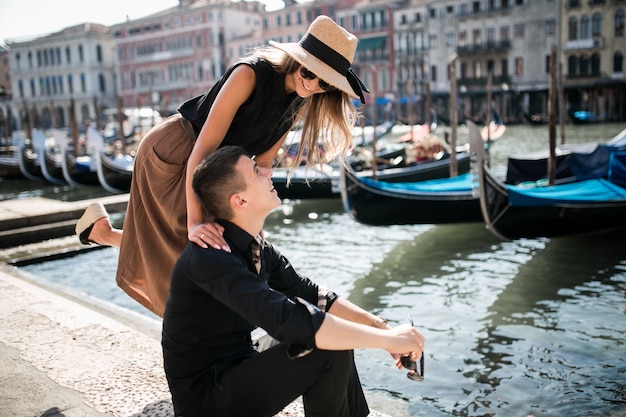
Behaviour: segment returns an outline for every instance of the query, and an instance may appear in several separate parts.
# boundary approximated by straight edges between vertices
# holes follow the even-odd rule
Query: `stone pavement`
[[[3,264],[0,268],[0,292],[2,299],[0,306],[0,417],[94,417],[98,416],[141,417],[173,416],[169,392],[163,371],[158,322],[123,316],[119,312],[101,310],[34,283],[10,266]],[[299,416],[303,415],[299,403],[293,403],[280,416]]]
[[[55,202],[47,199],[35,198],[22,200],[0,202],[0,232],[10,244],[18,234],[48,236],[40,239],[32,245],[0,246],[0,331],[0,417],[173,417],[171,399],[163,369],[160,339],[160,321],[116,307],[105,307],[38,284],[9,263],[17,259],[37,258],[44,252],[61,253],[81,247],[73,233],[73,224],[89,202]],[[295,401],[275,417],[300,417],[304,415],[300,401]],[[108,210],[123,211],[128,196],[113,196],[104,201]],[[372,411],[371,417],[386,417],[380,413]],[[31,236],[23,241],[35,242]]]

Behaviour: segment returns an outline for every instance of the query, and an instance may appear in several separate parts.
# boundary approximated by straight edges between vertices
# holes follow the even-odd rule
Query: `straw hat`
[[[370,92],[350,67],[355,55],[358,42],[357,37],[338,25],[328,16],[320,15],[312,22],[307,32],[298,43],[280,43],[273,41],[269,41],[270,45],[282,50],[307,69],[329,84],[343,91],[353,98],[358,98],[364,103],[363,91]]]

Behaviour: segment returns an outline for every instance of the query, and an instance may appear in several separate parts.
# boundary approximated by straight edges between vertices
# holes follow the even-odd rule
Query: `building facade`
[[[79,124],[88,119],[94,120],[104,108],[115,106],[115,44],[108,27],[91,23],[83,23],[37,39],[22,41],[9,42],[10,54],[12,100],[10,104],[11,112],[17,120],[17,124],[20,129],[27,117],[33,127],[48,128],[69,126],[71,118],[71,109],[75,108],[75,117]]]
[[[253,39],[260,31],[262,13],[264,6],[257,2],[231,2],[227,0],[212,0],[192,2],[181,0],[179,5],[149,16],[115,25],[112,29],[117,47],[119,95],[125,107],[152,107],[164,114],[172,114],[183,101],[208,90],[223,73],[232,60],[227,55],[228,46],[231,41],[244,38]]]
[[[624,29],[626,0],[566,0],[562,7],[563,16],[561,36],[562,52],[561,56],[564,91],[570,111],[588,111],[601,120],[611,121],[624,120],[626,113],[626,90],[624,82],[624,56],[626,52],[626,40]]]
[[[559,78],[567,111],[586,110],[598,115],[600,120],[626,120],[624,68],[626,41],[624,34],[625,0],[315,0],[308,2],[286,1],[283,8],[268,13],[260,2],[232,2],[228,0],[180,0],[179,5],[146,17],[121,23],[109,28],[93,24],[83,24],[48,36],[9,45],[12,96],[10,106],[19,128],[21,116],[33,112],[42,127],[67,124],[70,97],[77,101],[79,120],[93,118],[105,107],[114,107],[119,96],[125,107],[153,106],[163,114],[173,113],[181,102],[209,89],[231,64],[272,39],[281,42],[297,42],[317,15],[327,14],[360,39],[353,67],[371,90],[363,111],[368,122],[387,117],[393,112],[404,122],[426,123],[434,112],[444,122],[450,113],[450,63],[454,62],[457,90],[456,106],[460,121],[467,117],[482,122],[493,108],[509,123],[523,121],[525,114],[547,115],[552,49],[556,49]]]

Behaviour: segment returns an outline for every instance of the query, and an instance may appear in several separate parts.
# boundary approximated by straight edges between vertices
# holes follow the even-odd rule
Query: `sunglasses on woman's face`
[[[335,91],[336,89],[335,87],[320,79],[313,73],[304,67],[300,67],[300,74],[303,79],[310,80],[318,79],[318,84],[320,88],[321,89],[325,92]]]

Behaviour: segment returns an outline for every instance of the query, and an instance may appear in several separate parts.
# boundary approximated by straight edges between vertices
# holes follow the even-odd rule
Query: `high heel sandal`
[[[97,202],[89,205],[85,210],[83,214],[78,221],[76,225],[75,231],[81,243],[87,245],[98,243],[89,239],[89,235],[91,232],[96,221],[100,219],[109,217],[107,211],[102,203]]]

